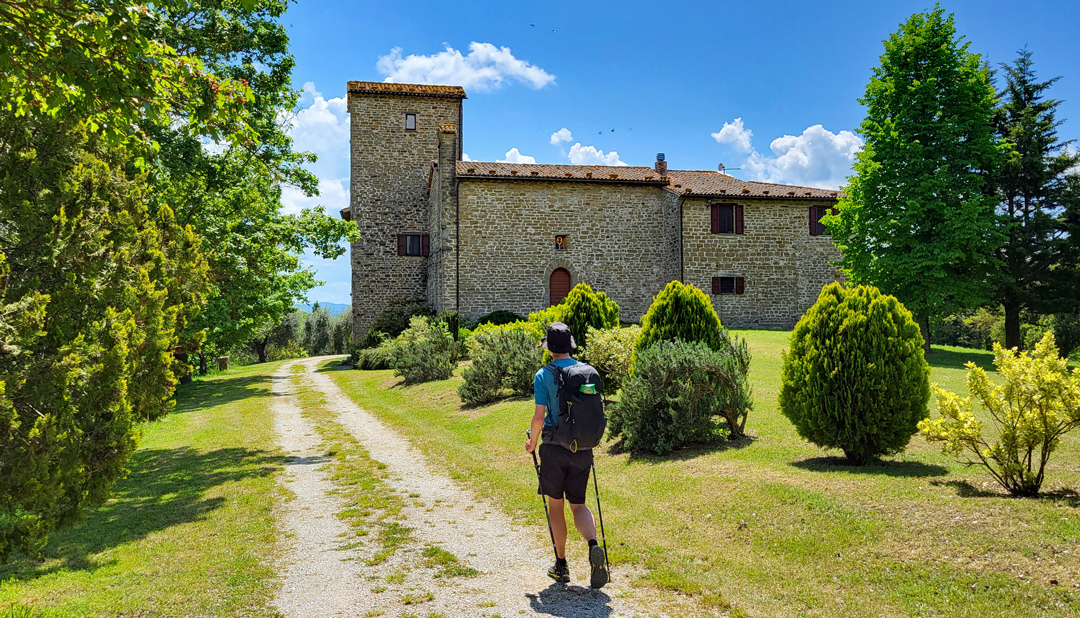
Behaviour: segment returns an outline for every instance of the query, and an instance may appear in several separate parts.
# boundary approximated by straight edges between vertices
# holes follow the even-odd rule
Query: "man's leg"
[[[576,528],[586,541],[591,541],[596,539],[596,529],[594,519],[590,511],[585,504],[575,504],[571,503],[570,508],[573,514]],[[565,546],[566,530],[564,521],[563,526],[563,540]]]
[[[564,500],[548,497],[551,526],[555,544],[556,554],[558,558],[565,559],[565,549],[568,532],[565,518],[564,505]],[[576,510],[575,512],[575,524],[577,524]],[[571,505],[572,510],[576,505]]]

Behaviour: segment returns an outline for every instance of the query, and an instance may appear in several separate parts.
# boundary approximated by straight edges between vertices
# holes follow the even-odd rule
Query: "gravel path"
[[[334,484],[325,478],[317,452],[318,436],[300,415],[294,399],[289,394],[289,362],[274,377],[277,426],[282,448],[296,457],[287,464],[283,482],[297,497],[286,504],[283,525],[290,537],[285,551],[284,584],[275,605],[288,618],[327,616],[429,616],[462,617],[539,615],[572,618],[632,617],[650,615],[635,607],[617,569],[614,581],[598,591],[587,587],[588,569],[583,543],[572,535],[569,556],[573,580],[570,585],[553,583],[545,574],[552,557],[545,532],[513,525],[495,505],[477,499],[442,471],[432,467],[408,441],[353,403],[326,374],[312,371],[323,358],[296,360],[307,369],[302,379],[324,395],[327,407],[336,413],[338,422],[353,434],[373,459],[387,465],[391,488],[408,497],[401,522],[414,530],[409,543],[385,563],[370,568],[363,561],[376,550],[372,546],[340,551],[346,526],[335,517],[341,506],[331,493]],[[419,552],[432,543],[456,555],[462,563],[482,572],[473,578],[436,578],[434,569],[420,566]],[[387,574],[400,573],[404,578],[387,584]]]

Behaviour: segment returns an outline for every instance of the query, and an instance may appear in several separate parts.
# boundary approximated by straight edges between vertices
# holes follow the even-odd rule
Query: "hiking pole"
[[[540,474],[540,465],[536,453],[536,448],[533,448],[532,457],[534,461],[534,465],[538,479],[538,487],[542,500],[552,545],[556,560],[558,560],[557,551],[549,514],[546,496],[543,492]],[[531,429],[526,430],[527,439],[531,439]]]
[[[608,550],[606,544],[606,536],[604,531],[604,527],[602,513],[599,496],[598,485],[595,463],[592,464],[592,469],[594,480],[594,489],[595,493],[599,520],[605,559],[605,567],[608,571],[608,577],[610,580],[610,564],[608,556]]]

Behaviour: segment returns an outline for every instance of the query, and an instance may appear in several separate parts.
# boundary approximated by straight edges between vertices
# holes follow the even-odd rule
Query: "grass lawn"
[[[19,615],[11,606],[36,607],[34,615],[60,618],[93,616],[262,617],[279,615],[268,605],[276,580],[272,567],[275,536],[274,503],[284,497],[273,477],[281,469],[281,459],[275,448],[269,375],[278,363],[237,369],[181,387],[175,412],[164,419],[146,426],[140,448],[130,464],[130,475],[116,484],[111,500],[88,513],[84,523],[54,533],[40,560],[23,559],[0,567],[0,616]]]
[[[845,466],[840,452],[824,451],[801,440],[777,408],[781,351],[787,344],[788,332],[736,331],[750,343],[755,406],[746,425],[753,439],[658,457],[609,453],[606,446],[598,451],[598,469],[608,539],[617,578],[622,564],[640,567],[639,583],[696,598],[704,616],[720,611],[748,616],[1074,616],[1080,614],[1080,494],[1080,434],[1066,436],[1049,467],[1045,498],[1011,499],[989,483],[989,476],[959,464],[916,436],[905,454],[862,468]],[[539,541],[547,538],[530,457],[523,452],[524,432],[532,411],[532,400],[516,399],[472,409],[461,407],[456,391],[460,378],[403,388],[389,371],[334,371],[330,376],[358,403],[410,437],[433,459],[516,517],[535,526]],[[965,361],[991,367],[991,353],[943,347],[931,354],[932,380],[963,394]]]

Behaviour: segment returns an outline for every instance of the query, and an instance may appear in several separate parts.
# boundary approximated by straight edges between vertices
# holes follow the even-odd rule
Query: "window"
[[[416,126],[416,113],[405,113],[405,129],[408,131],[415,131],[417,127]]]
[[[819,235],[827,235],[828,233],[824,224],[821,223],[821,218],[827,214],[835,214],[835,208],[819,206],[811,206],[809,210],[809,219],[810,235],[814,236]]]
[[[397,256],[429,256],[429,235],[426,233],[409,233],[407,234],[399,234],[397,237]]]
[[[743,294],[745,290],[745,281],[744,277],[732,276],[718,276],[712,278],[712,294],[716,295],[723,294]]]
[[[743,206],[739,204],[711,204],[711,233],[716,234],[744,234],[744,221]]]

